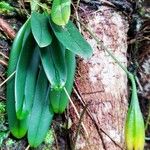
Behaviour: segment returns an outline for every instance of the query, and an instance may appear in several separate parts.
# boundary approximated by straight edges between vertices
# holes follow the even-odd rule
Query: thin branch
[[[54,129],[53,128],[52,126],[53,132],[54,130],[53,134],[55,140],[56,146],[56,150],[59,150],[59,146],[57,138],[57,134],[56,136]]]
[[[76,144],[78,137],[81,126],[82,120],[86,111],[86,110],[88,106],[89,105],[86,105],[83,110],[80,116],[80,117],[77,129],[75,136],[74,140],[75,139],[74,141],[74,145],[73,150],[77,149],[76,148]]]
[[[13,77],[16,72],[15,70],[9,77],[0,84],[0,87],[2,87],[7,81]]]
[[[99,127],[92,114],[91,113],[90,109],[88,108],[86,109],[87,113],[93,122],[99,135],[102,142],[102,147],[103,145],[104,150],[106,150],[106,147],[104,141],[103,136],[100,130],[99,131]],[[84,100],[78,91],[77,92],[78,88],[77,90],[75,88],[74,90],[78,97],[80,101],[85,108],[86,104]],[[75,82],[76,88],[77,86]]]
[[[0,18],[0,28],[6,35],[8,37],[11,39],[14,39],[15,37],[15,31],[14,30],[4,19]]]
[[[79,6],[80,0],[78,0],[77,3],[76,8],[72,2],[72,5],[75,11],[76,19],[79,20],[78,10]],[[80,33],[81,33],[81,28],[80,23],[76,21],[76,23]],[[73,20],[72,19],[72,21],[73,21]]]
[[[150,101],[149,104],[148,116],[146,120],[145,129],[146,132],[150,123]]]
[[[4,54],[5,53],[0,52],[0,55],[7,59],[8,61],[9,57]]]
[[[29,150],[30,146],[29,144],[25,150]]]
[[[6,98],[2,96],[0,96],[1,101],[2,100],[6,100]]]
[[[0,59],[0,64],[6,67],[7,67],[8,64],[3,60]]]
[[[73,107],[76,114],[78,118],[79,120],[80,118],[80,116],[76,108],[76,107],[73,102],[67,91],[65,87],[64,86],[64,90],[72,106]],[[84,124],[82,122],[81,124],[87,136],[89,135],[86,129]]]
[[[124,149],[110,137],[102,128],[100,128],[98,123],[93,116],[89,108],[86,109],[87,113],[93,122],[101,139],[103,146],[104,149],[106,149],[106,148],[103,137],[102,133],[104,133],[114,144],[122,150]],[[81,103],[85,108],[86,104],[80,93],[76,84],[75,82],[75,85],[77,89],[78,90],[74,89],[74,90],[78,97]]]

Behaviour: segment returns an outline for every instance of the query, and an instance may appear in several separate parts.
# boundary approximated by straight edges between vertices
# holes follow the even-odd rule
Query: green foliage
[[[4,115],[2,114],[5,113],[5,104],[2,102],[0,102],[0,115]]]
[[[31,62],[33,58],[32,57],[34,51],[35,43],[33,37],[31,33],[30,25],[30,21],[25,32],[24,38],[23,41],[22,49],[20,53],[16,69],[15,82],[15,99],[17,118],[21,120],[22,119],[26,117],[28,113],[27,110],[26,106],[28,102],[25,101],[26,99],[24,94],[26,81],[28,71],[31,71],[28,69],[30,66],[30,60]],[[32,88],[33,85],[31,85],[31,90]],[[27,84],[31,84],[33,83],[29,83]],[[28,99],[27,101],[29,101]]]
[[[57,113],[63,113],[66,108],[68,104],[68,98],[64,90],[63,89],[59,91],[58,91],[54,89],[50,92],[50,102],[54,112]],[[65,86],[65,87],[67,90],[70,95],[72,90],[73,84],[73,83],[75,72],[76,65],[75,54],[67,50],[66,53],[65,57],[67,70],[67,80]]]
[[[72,90],[75,72],[76,64],[75,56],[76,54],[84,58],[88,58],[92,56],[92,48],[81,35],[73,23],[69,21],[70,15],[70,8],[71,0],[53,0],[51,14],[47,15],[46,13],[32,12],[31,16],[20,29],[15,39],[11,50],[7,74],[9,76],[16,72],[14,77],[11,78],[7,83],[7,109],[9,128],[12,134],[17,138],[22,138],[27,133],[28,140],[31,147],[36,147],[44,141],[45,137],[53,118],[54,113],[63,113],[68,105],[68,98],[63,88],[65,88],[70,96]],[[129,150],[135,149],[136,150],[142,150],[144,146],[144,121],[139,106],[135,82],[133,77],[107,49],[106,50],[109,54],[120,66],[128,75],[132,83],[132,94],[130,107],[128,112],[125,131],[127,148]],[[7,132],[1,132],[1,141],[7,136]],[[33,8],[37,11],[38,9],[35,3]],[[53,140],[51,136],[49,136],[50,142]],[[99,44],[100,42],[96,38],[95,39]],[[1,105],[0,108],[2,110]]]
[[[54,23],[60,26],[65,26],[68,22],[70,17],[71,9],[70,11],[71,0],[53,0],[53,3],[51,13],[51,17]]]
[[[86,58],[92,55],[92,50],[90,46],[83,38],[71,21],[64,28],[60,26],[57,32],[58,26],[51,21],[51,16],[44,13],[32,12],[31,16],[21,28],[18,33],[15,39],[11,50],[7,74],[7,76],[12,75],[15,71],[15,75],[8,81],[7,86],[7,108],[9,127],[12,134],[17,138],[22,138],[27,133],[28,142],[32,147],[36,147],[41,144],[45,137],[53,118],[54,113],[63,113],[68,105],[68,98],[64,90],[65,87],[70,95],[72,90],[74,78],[76,63],[75,58],[75,54],[79,55]],[[63,1],[61,5],[63,13],[61,14],[63,19],[61,23],[64,22],[65,24],[69,21],[70,13],[68,10],[70,6],[70,1]],[[57,9],[53,8],[56,14],[60,13]],[[53,6],[60,7],[55,5],[56,0]]]
[[[42,142],[45,137],[52,119],[53,117],[53,112],[50,108],[49,110],[49,88],[48,81],[43,70],[44,69],[41,69],[38,76],[36,88],[34,99],[34,101],[31,113],[30,119],[29,123],[30,122],[28,129],[28,138],[29,144],[33,147],[37,147]]]
[[[65,85],[66,81],[66,73],[65,56],[65,48],[53,35],[53,40],[50,46],[46,47],[42,49],[40,49],[41,58],[43,67],[47,77],[51,84],[51,88],[54,89],[58,90],[62,88]],[[49,69],[50,68],[52,69]]]
[[[52,147],[52,145],[54,141],[54,133],[53,129],[50,129],[47,133],[47,134],[44,140],[45,144],[50,144]]]
[[[33,55],[32,56],[30,61],[29,59],[29,65],[27,69],[27,72],[25,86],[24,93],[25,95],[23,105],[22,111],[23,113],[28,115],[31,111],[34,97],[35,90],[37,77],[38,73],[39,65],[40,58],[38,50],[37,51],[38,46],[37,45],[34,49]]]
[[[7,13],[11,12],[15,10],[15,8],[13,7],[8,3],[4,1],[1,1],[0,4],[0,13]]]
[[[7,92],[6,97],[7,95],[7,111],[9,127],[10,130],[13,135],[18,138],[21,138],[26,134],[28,122],[28,118],[25,118],[22,120],[17,119],[16,113],[15,102],[15,94],[13,90],[15,85],[15,78],[13,77],[12,79],[7,82]],[[19,56],[22,48],[24,36],[27,26],[28,28],[29,20],[26,21],[26,22],[21,28],[17,34],[12,47],[9,60],[10,60],[8,65],[7,76],[10,76],[16,69],[16,68],[18,61]]]
[[[3,142],[8,136],[9,135],[8,132],[4,131],[1,131],[0,134],[0,146],[1,146]]]
[[[6,128],[4,123],[5,121],[6,105],[4,102],[0,102],[0,131],[4,131],[8,129]]]
[[[45,47],[51,44],[52,40],[52,39],[49,28],[49,21],[47,16],[43,14],[40,14],[36,12],[33,12],[31,16],[31,27],[33,35],[36,41],[40,48],[41,47]]]
[[[6,106],[4,102],[0,102],[0,146],[1,146],[3,142],[8,136],[8,132],[7,128],[5,124],[5,117],[6,107],[4,106]]]
[[[55,134],[53,129],[51,129],[53,128],[49,129],[44,140],[42,144],[38,146],[39,147],[35,149],[38,150],[51,150],[55,147],[53,147],[54,145],[52,144],[56,143],[53,141],[55,141],[54,134]]]
[[[58,26],[51,21],[53,20],[50,20],[50,22],[52,29],[54,33],[58,39],[66,48],[67,49],[80,56],[84,58],[88,58],[92,56],[92,49],[90,45],[89,44],[88,45],[86,41],[79,32],[77,28],[75,26],[70,20],[69,23],[63,28],[60,26]]]
[[[12,144],[13,145],[15,143],[12,139],[8,138],[6,142],[7,149],[9,146],[10,148]]]

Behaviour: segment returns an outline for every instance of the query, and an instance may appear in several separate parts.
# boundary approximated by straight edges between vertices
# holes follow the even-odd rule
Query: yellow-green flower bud
[[[131,102],[130,107],[128,111],[126,122],[125,131],[125,138],[127,150],[142,150],[144,149],[145,135],[144,122],[143,118],[139,105],[138,99],[136,86],[135,81],[133,75],[132,75],[130,79],[131,79],[132,85],[132,89]]]

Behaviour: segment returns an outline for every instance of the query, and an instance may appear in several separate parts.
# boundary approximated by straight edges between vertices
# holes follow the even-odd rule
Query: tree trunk
[[[73,121],[72,132],[72,138],[75,149],[88,150],[117,150],[124,149],[124,133],[125,119],[128,106],[127,85],[127,77],[123,70],[122,70],[101,46],[97,44],[95,40],[85,31],[82,31],[84,36],[93,48],[93,56],[88,60],[78,59],[78,71],[76,77],[75,86],[78,93],[78,98],[73,98],[75,104],[78,111],[81,113],[83,109],[83,105],[80,103],[88,104],[87,110],[82,119],[83,125],[85,129],[82,128],[82,133],[81,129],[77,137],[75,136],[78,129],[79,121],[76,116],[72,107],[70,107],[70,111],[71,117]],[[114,9],[107,6],[101,6],[98,11],[92,10],[88,6],[82,5],[81,7],[82,11],[79,12],[79,17],[85,24],[99,39],[103,41],[104,45],[114,54],[121,63],[125,66],[127,65],[127,60],[126,56],[127,48],[127,38],[128,22],[123,14]],[[87,133],[86,135],[85,130]]]

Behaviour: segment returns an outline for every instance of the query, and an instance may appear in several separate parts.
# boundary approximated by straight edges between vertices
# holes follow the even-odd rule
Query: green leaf
[[[52,26],[53,31],[55,34],[57,38],[66,48],[67,49],[78,55],[79,55],[84,58],[88,58],[92,56],[92,49],[91,47],[82,36],[79,32],[78,30],[72,22],[70,20],[69,22],[63,29],[62,27],[55,25],[50,19],[51,28]]]
[[[35,12],[34,11],[31,15],[31,27],[33,35],[36,41],[40,48],[41,47],[45,47],[51,44],[52,40],[51,33],[50,35],[49,28],[50,28],[49,25],[49,21],[47,16],[46,15]]]
[[[61,89],[65,84],[66,83],[66,79],[67,73],[66,73],[65,56],[65,49],[63,45],[54,37],[53,38],[52,44],[47,47],[43,48],[40,49],[41,58],[43,67],[47,77],[51,85],[51,87],[57,90]]]
[[[69,20],[71,11],[70,6],[71,8],[70,4],[71,6],[71,0],[53,0],[52,8],[51,13],[52,21],[56,24],[60,26],[63,26],[67,24]]]
[[[29,27],[27,31],[26,31],[23,43],[23,45],[19,58],[16,69],[15,84],[15,99],[16,111],[17,117],[18,119],[22,119],[26,117],[28,113],[25,109],[26,109],[25,89],[26,79],[28,71],[29,65],[31,65],[30,62],[33,58],[32,58],[35,47],[35,42],[31,33],[31,29]]]
[[[7,83],[7,107],[8,121],[10,130],[13,135],[17,138],[22,138],[26,133],[28,125],[28,118],[26,118],[22,120],[18,120],[16,115],[15,106],[15,94],[13,88],[14,90],[15,81],[13,76]],[[30,25],[30,19],[28,19],[24,25],[21,28],[17,34],[13,43],[10,54],[8,67],[7,74],[8,78],[16,69],[16,68],[18,60],[22,47],[23,39],[24,39],[24,35],[27,29]]]
[[[63,113],[67,106],[69,101],[68,102],[68,98],[63,88],[61,91],[57,91],[53,89],[50,93],[50,103],[52,108],[55,113]],[[66,58],[67,75],[67,81],[65,85],[65,87],[69,95],[70,95],[72,90],[74,78],[76,65],[75,54],[67,50],[66,51],[66,55],[65,60]]]
[[[12,7],[9,3],[4,1],[0,1],[0,12],[1,14],[7,12],[5,13],[10,12],[11,12],[15,11],[15,7]]]
[[[48,130],[53,117],[53,113],[49,108],[49,101],[48,96],[49,98],[49,92],[48,81],[42,68],[39,74],[37,82],[36,89],[35,93],[33,106],[31,114],[29,127],[28,130],[28,140],[29,144],[33,147],[37,147],[44,139]]]
[[[40,59],[39,52],[37,46],[36,46],[33,53],[31,60],[29,61],[29,65],[27,69],[27,73],[25,81],[25,98],[23,104],[22,114],[28,115],[30,112],[32,107],[33,101],[34,96],[35,92],[36,83],[38,74]]]

